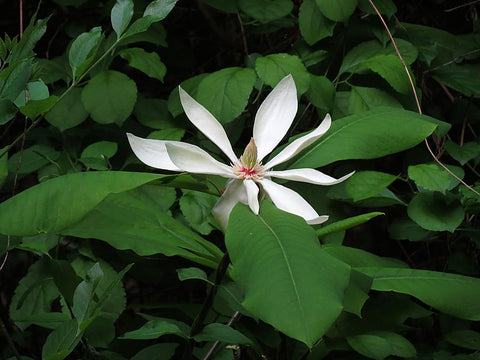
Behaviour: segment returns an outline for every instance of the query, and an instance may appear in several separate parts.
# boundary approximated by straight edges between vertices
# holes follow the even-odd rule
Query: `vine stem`
[[[374,3],[373,0],[369,0],[369,2],[373,8],[380,19],[387,33],[402,64],[408,77],[414,96],[419,114],[423,114],[418,95],[412,78],[409,70],[400,52],[392,34],[390,30],[383,17]],[[429,144],[427,137],[424,141],[427,148],[429,152],[435,161],[445,170],[452,176],[465,186],[471,191],[480,196],[480,193],[472,187],[466,183],[445,166],[434,153]]]
[[[191,327],[189,335],[189,339],[184,352],[183,357],[184,360],[190,360],[192,357],[192,353],[195,341],[195,340],[192,338],[202,330],[205,319],[213,304],[213,301],[217,290],[217,286],[220,285],[227,271],[230,260],[228,253],[229,252],[225,252],[224,255],[219,263],[215,277],[214,285],[209,288],[208,292],[201,309],[194,320]]]

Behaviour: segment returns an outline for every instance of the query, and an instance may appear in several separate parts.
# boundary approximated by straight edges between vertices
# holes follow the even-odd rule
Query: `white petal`
[[[219,175],[224,177],[231,178],[237,177],[233,173],[231,167],[221,163],[215,159],[202,149],[194,145],[181,142],[170,142],[165,144],[169,156],[171,160],[177,167],[183,171],[192,173],[209,174]]]
[[[352,172],[338,179],[334,178],[319,171],[313,169],[307,168],[301,169],[294,169],[282,171],[267,171],[265,176],[272,177],[282,178],[283,179],[296,181],[309,183],[319,185],[332,185],[337,184],[345,180],[355,173]]]
[[[279,82],[266,98],[260,106],[256,115],[253,131],[253,137],[257,146],[258,154],[258,161],[260,161],[274,149],[286,134],[294,119],[298,106],[296,89],[294,81],[291,75],[288,75]]]
[[[297,154],[302,150],[314,142],[323,135],[327,132],[331,125],[331,118],[328,113],[321,124],[315,129],[311,132],[295,140],[288,145],[279,153],[269,161],[265,164],[265,168],[270,169],[279,164],[284,162],[288,160]]]
[[[232,179],[228,181],[226,189],[219,200],[216,204],[212,210],[212,214],[219,224],[224,231],[227,226],[229,217],[232,210],[235,205],[239,202],[246,204],[248,203],[248,199],[246,189],[244,185],[242,180]]]
[[[264,190],[273,202],[275,206],[282,210],[302,217],[310,224],[319,224],[328,220],[328,215],[319,216],[318,214],[308,202],[296,192],[265,178],[259,181]]]
[[[148,139],[144,139],[136,136],[130,133],[126,133],[131,147],[136,156],[144,163],[152,167],[165,170],[178,171],[182,171],[171,160],[167,152],[165,145],[167,143],[176,143],[173,141],[168,141]]]
[[[259,202],[258,197],[259,189],[256,183],[252,180],[244,180],[243,183],[246,190],[248,200],[248,204],[250,208],[255,215],[258,215],[259,211]]]
[[[238,160],[233,150],[230,142],[223,127],[207,109],[205,108],[180,87],[179,88],[179,93],[182,106],[188,118],[201,132],[221,149],[233,164]]]

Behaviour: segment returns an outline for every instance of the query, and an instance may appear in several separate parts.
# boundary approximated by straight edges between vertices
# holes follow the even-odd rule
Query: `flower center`
[[[245,149],[243,154],[237,163],[232,165],[232,170],[235,175],[240,179],[253,180],[259,180],[263,178],[265,174],[265,170],[263,166],[257,160],[257,150],[253,137]]]

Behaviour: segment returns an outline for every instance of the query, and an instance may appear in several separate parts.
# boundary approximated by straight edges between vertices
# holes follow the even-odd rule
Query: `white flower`
[[[326,133],[332,122],[328,114],[320,125],[311,132],[293,141],[275,156],[263,165],[262,161],[280,142],[292,124],[297,111],[297,97],[295,84],[290,74],[280,81],[260,106],[256,115],[252,138],[241,157],[237,158],[223,127],[212,114],[179,87],[180,100],[188,118],[202,133],[221,149],[230,161],[230,165],[221,163],[197,146],[183,142],[143,139],[127,133],[131,147],[138,158],[147,165],[164,170],[179,171],[194,173],[219,175],[229,179],[224,192],[212,211],[219,224],[225,230],[231,210],[239,202],[247,204],[256,215],[259,211],[259,194],[260,190],[281,210],[303,217],[310,224],[321,224],[329,218],[325,215],[319,216],[312,206],[296,192],[271,180],[272,177],[321,185],[332,185],[343,181],[354,173],[351,173],[339,179],[334,178],[313,169],[308,168],[277,171],[271,170],[276,166],[288,160]]]

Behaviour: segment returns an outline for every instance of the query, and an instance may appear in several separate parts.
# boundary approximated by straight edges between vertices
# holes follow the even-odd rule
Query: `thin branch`
[[[372,0],[368,0],[377,14],[384,26],[394,47],[398,57],[400,59],[408,77],[415,99],[419,114],[423,114],[415,86],[413,80],[406,64],[391,33],[389,28],[384,19]],[[433,152],[426,137],[424,142],[429,152],[436,162],[446,171],[452,176],[465,186],[471,191],[480,196],[480,193],[467,184],[443,164]]]

